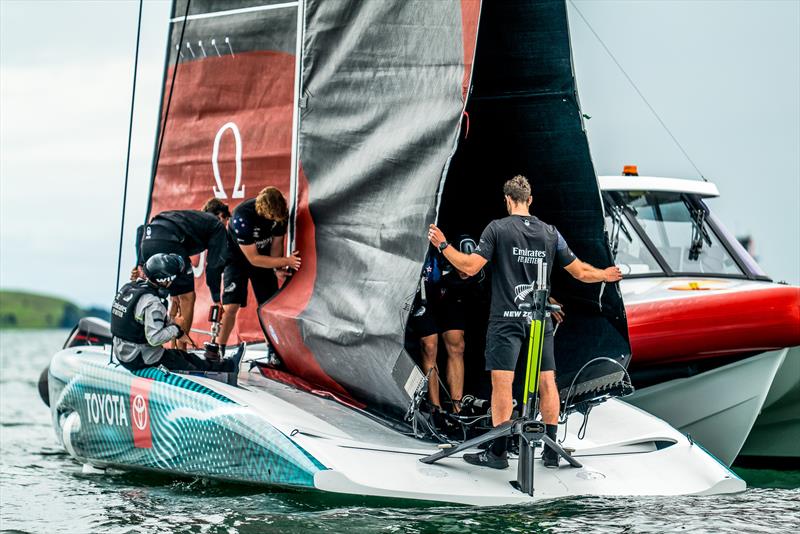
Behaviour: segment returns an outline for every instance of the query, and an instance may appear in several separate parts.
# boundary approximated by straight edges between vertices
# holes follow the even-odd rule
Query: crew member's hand
[[[140,266],[136,265],[138,266],[133,267],[130,274],[130,281],[135,281],[140,278],[144,277]]]
[[[180,343],[184,343],[188,345],[190,345],[194,348],[199,348],[196,344],[188,334],[184,333],[181,337],[176,339],[176,342]]]
[[[301,259],[299,255],[299,251],[294,250],[291,255],[284,258],[286,262],[285,266],[295,270],[299,270],[301,263]]]
[[[620,268],[616,266],[612,266],[603,270],[605,275],[604,280],[606,282],[616,282],[622,279],[622,274]]]
[[[561,306],[561,310],[557,312],[551,312],[552,318],[558,323],[563,322],[565,315],[563,309],[563,305],[557,301],[553,297],[549,297],[549,302],[556,305]]]
[[[286,280],[292,275],[291,271],[290,271],[285,268],[275,268],[274,270],[278,283],[278,287],[282,287]]]
[[[433,224],[431,224],[429,228],[428,235],[429,240],[434,247],[438,248],[441,243],[447,241],[442,231],[438,227]]]

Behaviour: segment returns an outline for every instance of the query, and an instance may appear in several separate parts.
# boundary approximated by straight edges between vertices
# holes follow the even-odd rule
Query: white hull
[[[778,371],[785,360],[787,349],[761,354],[687,378],[676,379],[639,390],[626,401],[664,420],[682,432],[689,434],[725,464],[730,465],[739,453],[760,413]]]
[[[789,348],[783,363],[776,375],[765,401],[761,413],[743,447],[740,454],[749,456],[764,457],[800,458],[800,347]]]
[[[120,367],[107,365],[108,353],[100,349],[66,349],[54,357],[50,373],[54,426],[67,451],[79,461],[99,467],[112,466],[127,469],[155,469],[176,473],[320,490],[344,494],[480,505],[501,505],[580,495],[673,495],[730,493],[745,490],[745,483],[702,448],[656,417],[614,399],[593,409],[585,439],[576,439],[582,416],[571,416],[565,446],[572,447],[583,468],[544,469],[538,460],[535,470],[535,494],[533,498],[513,488],[510,482],[516,479],[516,460],[512,458],[508,470],[495,470],[470,466],[459,455],[428,466],[418,460],[436,451],[436,446],[391,429],[364,412],[264,377],[256,368],[248,372],[245,362],[236,387],[204,377],[180,375],[161,376],[150,370],[148,377],[135,377]],[[129,441],[131,425],[141,423],[141,414],[126,411],[142,381],[149,381],[148,433],[152,436],[145,445]],[[120,399],[107,407],[112,393]]]

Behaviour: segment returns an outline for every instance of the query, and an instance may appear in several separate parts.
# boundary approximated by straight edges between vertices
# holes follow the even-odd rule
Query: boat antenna
[[[126,160],[124,178],[123,198],[122,203],[117,266],[116,272],[115,287],[118,287],[121,271],[121,263],[125,221],[129,174],[131,154],[132,136],[132,128],[133,124],[138,65],[142,20],[143,0],[139,0],[136,43],[130,109],[129,129],[128,134]]]
[[[681,144],[644,95],[616,58],[609,48],[600,37],[577,6],[573,0],[569,0],[569,2],[577,13],[600,44],[651,112],[679,149],[687,160],[704,181],[708,181]]]

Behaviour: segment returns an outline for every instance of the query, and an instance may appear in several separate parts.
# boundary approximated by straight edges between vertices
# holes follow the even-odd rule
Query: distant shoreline
[[[71,328],[83,317],[91,316],[109,320],[110,316],[109,311],[101,308],[82,308],[63,298],[24,291],[12,290],[0,290],[0,329],[5,330]]]

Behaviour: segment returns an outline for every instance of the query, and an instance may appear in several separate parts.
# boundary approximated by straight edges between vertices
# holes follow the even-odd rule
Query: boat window
[[[630,228],[623,212],[624,207],[617,205],[610,208],[605,218],[606,228],[609,233],[609,241],[612,254],[615,258],[615,263],[621,270],[624,275],[663,274],[662,270],[653,255],[648,249],[634,229]]]
[[[737,264],[724,247],[705,220],[706,212],[700,206],[695,206],[682,196],[675,193],[657,193],[639,194],[630,192],[623,195],[626,204],[632,209],[637,221],[672,270],[677,273],[699,273],[737,275],[743,274]]]

